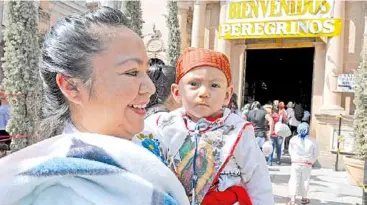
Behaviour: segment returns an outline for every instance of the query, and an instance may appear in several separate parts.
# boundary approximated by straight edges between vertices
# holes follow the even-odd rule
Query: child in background
[[[291,205],[295,205],[296,196],[301,194],[302,200],[301,200],[302,204],[309,204],[310,200],[307,198],[307,194],[309,186],[309,182],[313,163],[315,162],[319,154],[318,147],[316,143],[309,135],[309,125],[306,123],[301,123],[297,129],[298,135],[294,136],[290,141],[289,148],[289,153],[291,157],[291,163],[292,161],[291,170],[291,174],[289,182],[289,193],[292,200],[287,204]]]
[[[243,120],[240,115],[234,114],[230,109],[224,108],[230,101],[233,91],[231,84],[231,73],[229,60],[224,54],[211,50],[199,48],[190,48],[185,50],[177,62],[176,69],[176,84],[172,84],[172,93],[176,101],[183,104],[181,108],[161,117],[157,122],[157,136],[162,142],[169,167],[174,170],[183,185],[192,204],[213,205],[231,205],[235,204],[244,205],[274,205],[274,200],[270,178],[264,157],[255,140],[253,127],[250,123]]]

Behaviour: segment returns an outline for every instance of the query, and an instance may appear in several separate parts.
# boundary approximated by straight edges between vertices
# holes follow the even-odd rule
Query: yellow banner
[[[332,36],[336,36],[340,35],[341,30],[342,26],[342,19],[317,18],[315,19],[301,19],[264,21],[246,22],[240,22],[226,23],[219,25],[219,38],[224,39],[244,39],[253,38],[251,39],[260,38],[290,38],[311,37]]]

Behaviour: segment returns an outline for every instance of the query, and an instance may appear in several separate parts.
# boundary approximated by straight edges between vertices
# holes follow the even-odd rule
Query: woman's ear
[[[63,94],[67,99],[67,100],[76,104],[81,104],[83,98],[82,98],[79,86],[80,84],[77,79],[70,78],[65,76],[61,74],[57,74],[56,77],[56,82],[58,86]]]

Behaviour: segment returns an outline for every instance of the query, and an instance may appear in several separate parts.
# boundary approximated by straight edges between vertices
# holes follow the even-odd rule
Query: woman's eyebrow
[[[142,61],[141,59],[137,57],[133,57],[127,56],[128,57],[124,57],[118,60],[117,65],[122,65],[128,62],[133,61],[140,65],[141,65],[145,64],[143,63],[143,59]]]

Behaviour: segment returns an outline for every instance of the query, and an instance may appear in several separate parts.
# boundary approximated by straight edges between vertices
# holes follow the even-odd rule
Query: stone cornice
[[[178,9],[181,10],[190,10],[188,9],[194,5],[194,2],[192,1],[179,1],[177,2],[178,6]]]
[[[87,4],[85,3],[84,7],[82,4],[72,1],[51,1],[54,6],[53,8],[52,11],[64,15],[68,15],[71,13],[62,13],[62,11],[63,10],[71,12],[72,13],[83,13],[87,11],[88,11]],[[62,10],[58,10],[54,9],[55,8],[61,8]]]
[[[338,117],[334,115],[324,114],[315,114],[315,117],[317,121],[321,124],[325,124],[338,125],[339,121],[339,119]],[[349,126],[353,126],[354,116],[352,115],[344,115],[342,119],[342,125],[345,126],[345,125]]]

